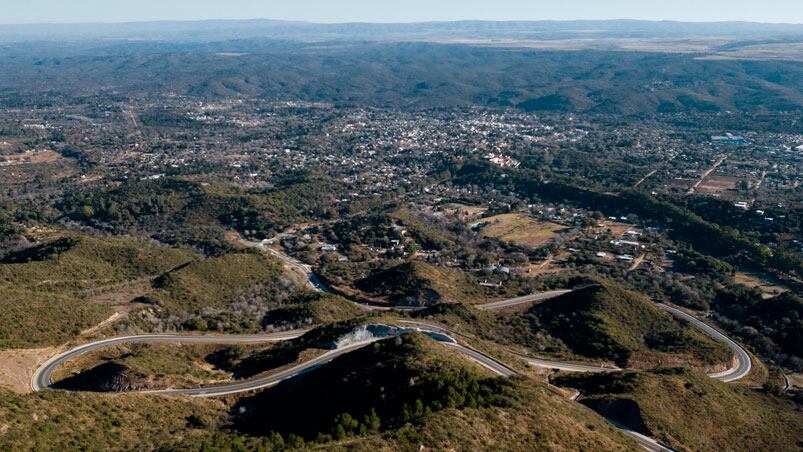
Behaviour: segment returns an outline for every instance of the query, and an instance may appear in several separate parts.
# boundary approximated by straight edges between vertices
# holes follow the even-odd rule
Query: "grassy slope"
[[[311,325],[324,324],[352,318],[363,312],[358,306],[339,296],[317,293],[308,293],[293,298],[291,303],[269,312],[264,320],[265,323],[282,325],[287,324],[297,325],[302,324]]]
[[[154,283],[159,290],[152,297],[162,304],[168,313],[180,313],[188,310],[195,311],[205,307],[223,307],[239,291],[261,282],[272,281],[283,272],[282,264],[276,259],[257,252],[245,252],[225,255],[220,257],[197,260],[188,265],[165,274]]]
[[[623,366],[640,364],[644,365],[667,363],[679,364],[683,362],[699,365],[721,365],[731,360],[731,354],[725,346],[689,327],[684,328],[668,314],[661,311],[643,296],[626,290],[611,282],[604,282],[544,302],[531,308],[527,314],[534,322],[553,336],[562,340],[575,352],[588,357],[610,359]]]
[[[620,450],[633,445],[609,425],[585,409],[528,380],[505,380],[494,378],[484,369],[428,338],[418,335],[406,335],[399,339],[389,339],[347,355],[318,370],[284,383],[242,402],[246,415],[237,419],[234,425],[252,435],[265,435],[278,430],[286,439],[291,433],[324,443],[327,448],[340,448],[413,450],[422,445],[436,449],[452,448],[511,449],[529,450],[551,448],[559,450]],[[337,436],[338,416],[346,412],[360,423],[373,408],[380,419],[379,425],[366,426],[361,436],[357,425],[343,437]],[[334,445],[328,442],[333,438],[339,441]]]
[[[171,399],[149,396],[114,396],[94,394],[72,394],[60,392],[45,392],[29,395],[19,395],[0,389],[0,450],[149,450],[160,446],[172,447],[179,442],[210,434],[205,430],[192,428],[189,424],[193,419],[203,419],[213,423],[221,423],[225,412],[219,402],[208,400]]]
[[[168,270],[192,258],[192,253],[121,239],[98,239],[83,237],[62,237],[39,245],[5,255],[0,264],[0,348],[17,348],[60,344],[74,337],[81,331],[100,322],[110,314],[108,308],[86,302],[82,290],[109,286],[155,275]]]
[[[20,348],[53,345],[63,343],[76,336],[85,329],[100,322],[109,315],[108,308],[87,303],[75,297],[44,292],[40,293],[29,291],[0,287],[0,348]]]
[[[682,369],[665,369],[648,372],[602,375],[573,375],[560,378],[557,383],[582,390],[587,404],[594,405],[609,400],[631,400],[637,403],[644,424],[651,434],[674,448],[681,450],[792,450],[801,449],[800,434],[803,429],[803,415],[798,407],[787,401],[738,386],[727,385],[696,372]]]
[[[0,264],[0,284],[23,288],[38,290],[71,291],[91,288],[159,274],[188,261],[194,257],[192,253],[146,243],[121,239],[97,239],[86,237],[68,237],[50,241],[4,257],[4,263]],[[30,261],[24,262],[28,257]]]
[[[255,252],[234,253],[212,258],[203,258],[192,252],[121,239],[97,239],[77,236],[62,238],[4,256],[0,269],[0,347],[19,348],[61,344],[73,338],[81,331],[95,325],[110,315],[109,307],[89,302],[87,291],[112,290],[124,283],[155,278],[153,292],[147,296],[159,306],[159,315],[166,316],[200,312],[207,308],[224,309],[240,294],[259,284],[271,287],[283,271],[283,266],[275,258]],[[273,315],[277,323],[283,320],[315,323],[351,315],[352,311],[345,301],[328,303],[324,300],[310,299],[284,307]]]
[[[193,387],[208,384],[212,384],[230,380],[231,376],[227,372],[217,369],[209,363],[210,357],[227,353],[232,347],[221,345],[174,344],[132,344],[102,349],[69,361],[66,365],[59,369],[54,377],[56,382],[76,374],[85,369],[89,369],[104,363],[111,362],[121,364],[137,373],[150,376],[155,385],[161,388]],[[244,351],[253,349],[259,346],[242,346],[235,349]]]

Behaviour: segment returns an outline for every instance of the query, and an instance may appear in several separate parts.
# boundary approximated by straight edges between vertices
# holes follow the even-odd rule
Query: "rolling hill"
[[[699,367],[723,370],[732,357],[725,346],[695,330],[678,322],[668,314],[661,311],[644,296],[626,290],[611,282],[601,282],[559,297],[548,300],[531,308],[525,316],[531,320],[536,329],[542,329],[552,336],[561,340],[575,353],[592,358],[612,360],[622,367],[652,367],[656,365],[689,364]]]

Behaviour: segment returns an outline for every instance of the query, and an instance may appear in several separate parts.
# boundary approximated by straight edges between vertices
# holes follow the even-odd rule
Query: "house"
[[[321,247],[320,246],[320,250],[326,252],[333,252],[338,250],[336,249],[338,249],[336,245],[325,245]]]

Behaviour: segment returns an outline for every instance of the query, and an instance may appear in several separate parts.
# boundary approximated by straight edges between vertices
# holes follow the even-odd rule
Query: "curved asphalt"
[[[214,336],[151,335],[131,336],[106,339],[82,345],[51,358],[36,370],[32,378],[31,385],[34,392],[51,386],[53,373],[68,360],[98,349],[116,345],[139,343],[182,343],[205,344],[251,344],[283,341],[298,338],[308,330],[297,330],[285,332],[260,335]]]
[[[155,335],[131,336],[108,339],[94,342],[77,347],[52,358],[40,367],[33,375],[31,385],[34,391],[51,389],[53,373],[67,361],[94,350],[115,345],[138,343],[205,343],[221,344],[264,343],[291,340],[304,334],[306,329],[287,332],[263,335],[237,336],[201,336]],[[196,397],[215,397],[253,391],[269,387],[312,370],[333,360],[338,357],[366,346],[382,338],[377,338],[349,345],[329,352],[274,374],[241,382],[215,386],[186,389],[172,389],[152,391],[140,391],[145,393],[169,395],[184,395]],[[401,331],[415,331],[429,336],[441,343],[453,348],[484,367],[501,376],[508,377],[515,375],[515,372],[494,359],[458,342],[450,336],[444,333],[445,329],[430,330],[421,328],[412,328]]]
[[[695,317],[685,312],[671,306],[664,304],[657,304],[658,307],[687,322],[715,339],[725,343],[735,355],[736,365],[723,372],[709,375],[711,377],[724,382],[730,382],[738,380],[749,374],[752,368],[752,364],[750,356],[744,348],[724,334]]]
[[[114,345],[133,343],[205,343],[228,344],[273,342],[293,339],[302,335],[307,331],[292,331],[265,335],[237,336],[191,336],[157,335],[132,336],[102,340],[77,347],[50,359],[34,373],[31,384],[34,391],[50,388],[54,371],[68,360],[93,350]],[[308,372],[329,362],[340,356],[366,346],[380,339],[376,339],[350,345],[327,353],[290,368],[268,376],[241,382],[217,386],[186,389],[172,389],[147,392],[152,394],[181,395],[196,397],[214,397],[263,389]],[[697,318],[676,308],[663,304],[657,304],[659,308],[685,321],[714,338],[725,343],[734,352],[736,365],[726,371],[708,376],[724,382],[735,381],[747,375],[752,369],[751,357],[742,347],[725,335]],[[441,326],[425,322],[401,321],[418,326],[417,330],[454,349],[501,377],[512,377],[517,373],[498,361],[478,351],[460,344],[448,335],[452,334],[466,336]],[[614,372],[622,369],[547,360],[516,354],[530,365],[573,372]],[[479,309],[492,311],[557,297],[572,292],[569,290],[556,290],[475,306]],[[326,293],[331,292],[317,277],[310,266],[275,250],[262,243],[256,246],[271,253],[287,264],[303,271],[313,289]],[[651,438],[609,420],[615,426],[638,443],[644,450],[660,452],[672,450]],[[394,308],[357,304],[372,310],[390,310]]]
[[[736,364],[727,370],[719,373],[709,374],[710,377],[725,382],[730,382],[738,380],[749,374],[752,368],[751,358],[745,349],[724,334],[697,318],[685,312],[671,306],[659,303],[657,307],[683,320],[717,340],[726,344],[733,353]],[[520,354],[515,354],[531,365],[543,368],[574,372],[610,372],[623,370],[619,368],[614,368],[542,359]],[[548,300],[571,292],[571,290],[554,290],[487,304],[477,305],[477,309],[492,311],[534,302]]]

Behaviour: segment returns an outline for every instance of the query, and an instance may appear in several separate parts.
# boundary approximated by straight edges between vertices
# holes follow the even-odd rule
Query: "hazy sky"
[[[0,0],[0,23],[107,22],[162,20],[239,19],[260,18],[331,22],[363,21],[380,22],[439,21],[445,20],[476,19],[492,20],[597,19],[631,18],[636,19],[701,21],[742,20],[746,21],[803,23],[803,0],[177,0]]]

